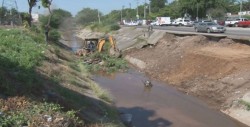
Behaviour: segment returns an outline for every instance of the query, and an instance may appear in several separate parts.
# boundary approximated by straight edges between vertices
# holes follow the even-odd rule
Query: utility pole
[[[121,11],[121,23],[123,20],[123,12],[124,6],[123,4]]]
[[[138,8],[139,0],[135,0],[137,1],[137,13],[136,16],[138,20],[139,18],[139,12]]]
[[[16,13],[14,16],[13,9],[17,11],[18,13],[18,8],[16,0],[3,0],[2,3],[2,7],[4,7],[9,11],[9,15],[5,14],[7,16],[9,16],[5,18],[9,18],[11,19],[10,24],[13,28],[15,22],[16,24],[18,19],[19,22],[20,20],[20,25],[21,23],[21,18],[19,12],[16,16]],[[3,20],[7,20],[5,19],[0,19]],[[16,22],[13,21],[16,20]]]
[[[99,25],[101,22],[100,17],[99,10],[96,11],[98,11],[98,15]]]
[[[200,20],[199,19],[199,11],[198,4],[198,0],[197,2],[197,12],[196,21]]]
[[[151,2],[149,0],[149,6],[148,4],[149,8],[149,14],[151,14]]]
[[[144,19],[146,19],[146,0],[145,0],[144,5]]]
[[[242,18],[242,0],[240,0],[240,18]]]

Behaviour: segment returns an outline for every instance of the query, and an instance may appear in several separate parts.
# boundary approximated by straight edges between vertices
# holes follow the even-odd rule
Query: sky
[[[53,0],[53,5],[52,7],[57,9],[60,8],[68,11],[72,13],[72,15],[76,15],[77,13],[78,12],[84,8],[90,7],[89,8],[97,9],[104,14],[108,14],[112,10],[121,10],[124,5],[125,8],[129,8],[131,4],[131,8],[136,8],[137,4],[137,1],[138,1],[139,5],[142,5],[145,1],[148,2],[149,0],[57,0]],[[5,5],[9,5],[11,3],[17,2],[18,10],[22,12],[28,12],[28,5],[27,0],[4,0],[0,0],[2,4],[4,1]],[[41,13],[41,14],[45,13],[45,10],[41,7],[39,10],[38,7],[34,7],[33,10],[34,13]],[[170,2],[174,0],[168,0]]]

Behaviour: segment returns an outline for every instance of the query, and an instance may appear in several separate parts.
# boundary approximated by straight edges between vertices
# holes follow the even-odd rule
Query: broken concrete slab
[[[162,37],[163,39],[163,36],[167,33],[163,30],[156,30],[158,31],[154,31],[150,36],[148,39],[147,43],[148,41],[148,45],[149,44],[155,45]]]
[[[145,69],[146,67],[146,63],[136,58],[132,57],[128,55],[127,56],[126,54],[125,59],[131,63],[132,64],[141,69]]]

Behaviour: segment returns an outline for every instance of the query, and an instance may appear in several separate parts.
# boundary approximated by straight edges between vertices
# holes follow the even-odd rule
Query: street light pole
[[[137,1],[137,13],[136,16],[138,20],[139,18],[139,12],[138,8],[139,0],[135,0]]]
[[[146,19],[146,0],[145,0],[144,7],[144,19]]]
[[[198,14],[199,14],[198,4],[198,0],[197,3],[197,16],[196,18],[197,22],[199,18]]]
[[[96,11],[98,11],[98,15],[99,25],[101,23],[100,18],[99,10]]]
[[[242,18],[242,0],[240,2],[240,18]]]
[[[124,6],[123,4],[121,11],[121,23],[123,19],[123,12]]]

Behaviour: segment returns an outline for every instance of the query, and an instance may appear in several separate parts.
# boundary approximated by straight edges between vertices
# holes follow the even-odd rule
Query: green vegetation
[[[110,73],[123,70],[127,69],[127,65],[126,61],[122,58],[118,58],[110,55],[107,51],[103,52],[100,52],[102,53],[96,52],[94,53],[89,55],[87,58],[87,59],[91,59],[91,60],[95,59],[103,61],[101,62],[102,64],[98,63],[100,64],[88,64],[88,63],[86,64],[87,68],[90,72],[100,72],[98,71]]]
[[[75,18],[77,24],[81,24],[80,25],[89,27],[92,31],[96,31],[101,32],[108,33],[112,31],[119,30],[120,28],[120,27],[117,22],[118,21],[111,19],[113,18],[109,18],[109,16],[104,16],[104,18],[100,12],[99,11],[99,16],[103,18],[100,18],[100,22],[99,23],[98,11],[97,9],[85,8],[78,12]],[[92,16],[95,15],[97,16]]]
[[[72,17],[71,13],[62,9],[56,9],[52,11],[53,15],[51,18],[50,25],[51,28],[53,29],[57,29],[61,26],[59,25],[62,25],[65,20],[69,18],[73,18]],[[42,27],[46,25],[49,19],[49,16],[40,16],[39,19],[40,22]]]
[[[108,103],[112,101],[111,97],[106,90],[104,90],[88,78],[89,75],[85,65],[72,56],[68,51],[63,50],[56,45],[45,45],[43,35],[38,28],[38,32],[30,31],[33,30],[37,30],[36,26],[30,30],[12,29],[8,30],[0,29],[0,39],[1,37],[0,48],[1,53],[0,56],[0,96],[6,96],[10,98],[17,96],[27,96],[25,103],[14,110],[5,107],[9,107],[9,104],[13,104],[13,106],[18,106],[19,101],[6,101],[0,98],[1,103],[0,104],[0,126],[40,126],[41,121],[43,121],[45,115],[53,117],[62,118],[67,121],[73,126],[81,126],[82,122],[74,115],[80,113],[91,112],[98,118],[89,118],[92,119],[100,119],[97,117],[104,117],[102,121],[89,121],[91,127],[91,122],[100,126],[120,126],[116,109],[109,105]],[[83,95],[87,91],[91,91],[94,93],[93,98]],[[51,103],[46,103],[47,101],[58,102],[61,106]],[[98,101],[98,106],[92,104]],[[67,105],[67,109],[63,109],[61,108]],[[55,122],[50,126],[57,126]],[[25,105],[26,103],[30,103],[30,105]],[[101,110],[96,113],[95,110]]]
[[[66,113],[62,112],[62,107],[61,107],[57,104],[49,103],[43,102],[45,103],[30,103],[22,98],[17,101],[21,101],[19,103],[24,104],[16,107],[13,103],[12,111],[6,112],[6,111],[2,114],[0,116],[0,125],[1,127],[5,127],[16,126],[16,127],[23,126],[39,126],[43,125],[43,121],[47,122],[48,120],[49,122],[51,117],[51,121],[50,125],[52,126],[56,126],[60,123],[52,122],[53,119],[57,119],[63,122],[70,124],[70,126],[83,126],[83,121],[79,120],[79,118],[75,116],[76,112],[74,111],[67,111]],[[0,107],[3,107],[2,103],[0,103]]]
[[[250,103],[243,100],[238,101],[241,103],[239,104],[244,104],[242,105],[246,106],[247,110],[250,111]]]
[[[35,66],[39,65],[44,58],[43,53],[45,45],[42,43],[42,39],[38,37],[34,34],[32,32],[14,29],[12,30],[2,30],[4,29],[0,30],[0,36],[1,40],[0,45],[0,53],[1,51],[0,60],[0,69],[1,69],[0,73],[1,77],[0,79],[1,85],[0,84],[1,91],[2,89],[5,94],[22,93],[28,93],[33,87],[37,87],[35,85],[37,81],[37,78],[35,74],[34,76],[34,70],[33,70]],[[25,89],[21,89],[24,91],[19,91],[16,89],[12,89],[17,87],[25,87]],[[12,77],[12,80],[6,80],[10,77],[8,76]],[[14,83],[14,82],[18,82],[18,83]]]

